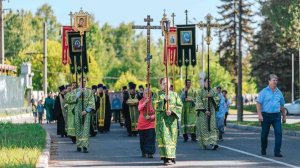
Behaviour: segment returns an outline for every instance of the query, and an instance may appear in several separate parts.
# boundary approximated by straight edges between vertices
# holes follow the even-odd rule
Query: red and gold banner
[[[168,61],[169,65],[176,65],[177,59],[177,36],[176,27],[170,27],[170,29],[168,33],[167,46],[165,47],[165,51],[163,52],[166,52],[164,59],[164,63],[165,65],[168,57]]]
[[[69,63],[69,54],[68,49],[69,51],[68,46],[68,42],[67,38],[68,32],[72,32],[75,30],[71,27],[73,26],[63,26],[62,31],[62,61],[63,65],[65,65]]]

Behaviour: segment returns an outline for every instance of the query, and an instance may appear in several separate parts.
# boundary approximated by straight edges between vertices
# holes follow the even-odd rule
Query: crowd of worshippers
[[[176,164],[176,148],[179,131],[182,133],[184,142],[198,142],[205,150],[217,150],[218,146],[218,141],[222,141],[228,113],[229,101],[227,98],[227,91],[218,86],[217,88],[211,88],[209,79],[205,79],[203,88],[193,88],[191,80],[187,79],[184,87],[179,94],[173,91],[173,86],[168,78],[161,78],[159,81],[161,89],[157,92],[151,92],[151,86],[146,85],[145,87],[141,85],[137,88],[135,83],[129,81],[128,86],[122,86],[122,104],[121,117],[117,117],[121,127],[126,127],[128,137],[134,137],[139,136],[140,141],[141,157],[153,158],[156,149],[155,145],[156,141],[159,151],[160,157],[165,165]],[[69,85],[59,87],[59,93],[54,102],[53,119],[57,121],[57,135],[64,137],[70,137],[78,152],[88,153],[89,137],[96,136],[97,132],[104,134],[110,132],[110,128],[112,119],[112,113],[109,95],[109,90],[102,84],[92,85],[92,88],[87,88],[87,78],[82,78],[78,87],[75,82]]]

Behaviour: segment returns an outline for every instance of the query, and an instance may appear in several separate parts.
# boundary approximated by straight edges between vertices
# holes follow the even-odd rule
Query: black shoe
[[[142,153],[142,157],[145,158],[146,156],[146,154],[144,153]]]
[[[137,137],[137,134],[133,134],[133,136]]]
[[[184,142],[187,142],[188,140],[189,139],[184,139]]]
[[[210,145],[212,146],[212,150],[217,150],[218,146],[219,145]]]
[[[77,147],[77,152],[81,152],[81,148],[79,147]]]
[[[132,137],[132,134],[128,134],[128,137]]]
[[[153,154],[148,154],[148,158],[153,158]]]
[[[197,142],[197,139],[192,139],[193,142]]]
[[[265,156],[266,154],[266,150],[261,149],[263,150],[261,150],[261,155]]]
[[[83,147],[83,153],[88,153],[88,151],[86,147]]]
[[[276,157],[283,157],[283,155],[279,153],[274,155]]]
[[[73,144],[76,144],[76,138],[74,137],[71,138]]]
[[[175,159],[172,159],[170,160],[174,163],[172,164],[176,164],[176,160]]]

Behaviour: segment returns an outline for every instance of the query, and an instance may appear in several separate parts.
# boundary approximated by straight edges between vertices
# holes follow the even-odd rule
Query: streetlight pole
[[[292,54],[292,87],[291,100],[293,103],[294,99],[294,54]]]
[[[44,29],[44,40],[43,44],[44,48],[43,55],[43,86],[44,96],[48,95],[47,94],[47,85],[48,87],[47,82],[47,24],[45,21],[43,25]]]
[[[4,34],[3,19],[3,2],[4,1],[0,0],[0,39],[1,37],[0,42],[0,64],[4,64]]]

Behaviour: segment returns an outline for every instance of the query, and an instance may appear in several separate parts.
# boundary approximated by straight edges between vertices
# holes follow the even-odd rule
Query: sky
[[[175,24],[186,24],[186,19],[185,10],[188,10],[188,19],[190,24],[197,23],[200,21],[204,21],[204,17],[209,13],[215,18],[220,17],[217,13],[217,8],[220,4],[220,0],[143,0],[74,0],[9,0],[5,0],[3,3],[4,9],[11,9],[15,11],[22,9],[32,11],[34,14],[39,7],[46,3],[52,7],[59,23],[63,25],[70,25],[70,19],[69,12],[78,12],[81,8],[88,13],[93,14],[96,20],[101,27],[105,22],[115,27],[124,22],[126,23],[133,22],[138,25],[145,25],[144,19],[149,14],[153,19],[152,25],[159,25],[159,21],[162,19],[164,8],[169,19],[171,20],[171,14],[174,12],[176,16],[175,19]],[[152,37],[156,40],[161,37],[161,30],[151,30]],[[201,41],[202,32],[198,29],[196,33],[197,39],[196,43],[200,45]],[[212,49],[217,49],[218,38],[213,36]],[[142,32],[146,35],[146,31]]]

